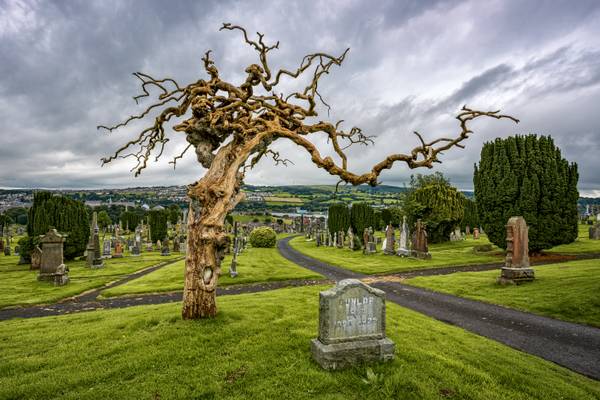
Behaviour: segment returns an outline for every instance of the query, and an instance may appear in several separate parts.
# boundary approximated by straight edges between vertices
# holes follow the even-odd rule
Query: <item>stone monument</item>
[[[384,254],[389,255],[394,255],[395,253],[395,232],[393,226],[389,223],[386,228],[386,237],[384,250]]]
[[[87,247],[87,256],[86,260],[87,262],[87,266],[94,269],[102,268],[104,266],[102,257],[100,251],[99,229],[97,222],[97,213],[94,211],[93,215],[91,227],[90,238]]]
[[[161,251],[161,256],[169,256],[170,254],[169,244],[169,240],[168,237],[164,237],[166,238],[163,241]]]
[[[422,223],[420,219],[418,219],[415,226],[415,230],[412,237],[412,245],[411,256],[422,259],[430,259],[431,255],[428,251],[428,244],[427,233],[425,227]]]
[[[110,239],[103,241],[103,248],[102,257],[105,258],[111,258],[111,243]]]
[[[397,255],[400,256],[410,256],[410,251],[408,248],[408,238],[409,234],[408,230],[408,226],[406,222],[406,216],[404,216],[403,219],[402,228],[400,234],[399,247],[398,245]]]
[[[66,239],[54,229],[50,229],[47,234],[41,238],[42,250],[40,268],[37,280],[53,282],[55,286],[61,286],[67,284],[69,281],[68,270],[63,261],[63,244]]]
[[[534,281],[534,271],[530,266],[528,251],[528,227],[523,217],[519,216],[510,218],[506,226],[507,234],[506,238],[507,242],[505,265],[502,269],[500,278],[498,279],[498,283],[503,284],[518,284],[522,282]]]
[[[350,250],[354,250],[355,249],[354,242],[354,234],[352,230],[352,227],[349,227],[347,232],[348,242],[348,247]]]
[[[473,239],[479,239],[480,235],[480,231],[479,228],[474,228],[473,231]]]
[[[314,359],[323,369],[336,370],[352,366],[358,363],[373,361],[386,361],[394,359],[395,344],[386,335],[385,293],[378,289],[373,288],[355,279],[349,279],[338,282],[335,287],[319,293],[319,327],[318,338],[311,340],[311,351]]]
[[[113,256],[112,254],[112,258],[122,258],[123,256],[123,248],[121,243],[120,240],[117,240],[115,244],[115,250]]]

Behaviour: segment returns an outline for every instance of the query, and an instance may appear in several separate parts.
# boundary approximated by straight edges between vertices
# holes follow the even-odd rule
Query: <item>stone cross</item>
[[[507,237],[506,237],[507,243],[505,265],[502,269],[500,278],[497,280],[501,284],[518,284],[522,282],[530,281],[534,280],[534,270],[530,268],[528,242],[528,227],[523,217],[519,216],[510,218],[506,226]]]
[[[65,240],[64,236],[60,235],[55,229],[50,229],[47,234],[41,238],[42,250],[40,268],[38,278],[41,281],[48,281],[53,282],[55,286],[61,286],[66,284],[69,282],[68,269],[65,265],[63,259],[63,245]]]
[[[349,367],[361,363],[372,361],[386,361],[394,359],[395,344],[386,335],[385,293],[378,289],[373,288],[355,279],[349,279],[338,282],[334,288],[321,292],[319,298],[319,323],[318,338],[311,340],[311,350],[313,358],[323,369],[334,370]]]

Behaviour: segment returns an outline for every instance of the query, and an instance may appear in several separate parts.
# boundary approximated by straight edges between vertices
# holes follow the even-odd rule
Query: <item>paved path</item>
[[[377,281],[371,285],[385,291],[388,300],[426,315],[500,342],[512,347],[543,358],[600,381],[600,329],[553,319],[490,304],[449,295],[390,281]],[[336,281],[348,278],[364,278],[368,276],[339,268],[314,259],[290,247],[288,242],[292,238],[287,238],[278,242],[278,248],[283,256],[289,260]]]

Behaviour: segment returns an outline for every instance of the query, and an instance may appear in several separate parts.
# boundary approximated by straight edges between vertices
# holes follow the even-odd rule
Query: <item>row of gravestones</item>
[[[314,360],[325,369],[332,370],[350,367],[364,362],[393,360],[395,353],[395,343],[386,336],[386,318],[385,293],[379,289],[373,288],[356,279],[348,279],[338,282],[334,288],[319,293],[319,314],[318,337],[311,341],[311,352]],[[506,226],[507,249],[505,263],[498,280],[500,284],[521,282],[534,280],[534,273],[529,264],[528,249],[528,228],[523,217],[511,217]]]

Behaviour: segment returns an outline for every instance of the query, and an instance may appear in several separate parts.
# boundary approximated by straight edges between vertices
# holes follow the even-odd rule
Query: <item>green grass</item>
[[[236,278],[231,278],[229,274],[229,268],[231,264],[231,256],[226,256],[222,264],[222,274],[219,280],[219,286],[225,286],[235,284],[240,284],[297,279],[323,279],[321,275],[300,267],[284,258],[280,255],[276,248],[248,248],[238,256],[237,270],[239,274]],[[172,291],[179,291],[183,289],[184,279],[184,261],[180,261],[122,285],[104,291],[102,295],[106,297],[133,294]]]
[[[589,229],[590,225],[586,225],[580,224],[579,227],[578,237],[573,243],[562,245],[556,246],[548,250],[545,250],[545,252],[550,253],[573,254],[594,253],[600,253],[600,240],[593,240],[589,239]]]
[[[514,286],[503,286],[495,284],[496,278],[501,274],[498,270],[479,272],[467,272],[441,276],[419,277],[410,279],[406,283],[464,297],[514,308],[559,319],[600,327],[600,264],[600,260],[582,260],[571,262],[535,267],[536,280],[532,282]]]
[[[391,304],[387,308],[387,333],[396,344],[396,359],[392,362],[370,366],[373,373],[368,380],[366,365],[336,372],[324,371],[310,359],[309,341],[317,335],[318,287],[306,287],[219,298],[219,316],[213,320],[181,321],[179,303],[100,311],[62,316],[0,322],[0,398],[53,399],[283,399],[443,399],[597,399],[600,395],[600,383],[569,371],[557,365]]]
[[[0,257],[0,308],[10,306],[53,303],[59,300],[79,294],[87,290],[98,287],[141,269],[169,260],[173,260],[182,256],[176,253],[170,256],[161,256],[156,252],[151,253],[143,253],[138,257],[126,257],[118,259],[111,259],[105,260],[105,268],[93,270],[85,267],[85,261],[71,261],[66,263],[70,270],[69,275],[70,281],[66,286],[57,287],[50,283],[37,281],[38,271],[29,271],[29,265],[17,265],[18,256]]]
[[[478,240],[469,239],[461,241],[430,245],[431,260],[422,260],[384,255],[379,245],[378,253],[373,255],[363,255],[361,251],[352,251],[346,248],[342,249],[330,247],[316,247],[315,241],[308,241],[302,236],[291,240],[290,245],[297,250],[316,259],[350,270],[367,274],[374,274],[398,272],[414,269],[440,267],[454,265],[479,264],[499,262],[503,260],[502,255],[498,253],[498,248],[494,246],[494,252],[477,254],[473,252],[473,246],[490,243],[484,235]]]

